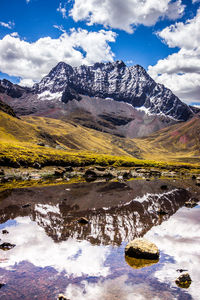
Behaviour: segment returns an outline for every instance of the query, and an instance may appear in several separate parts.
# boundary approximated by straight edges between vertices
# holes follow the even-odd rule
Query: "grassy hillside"
[[[187,122],[177,124],[163,129],[157,132],[146,138],[142,139],[136,139],[134,140],[136,144],[141,151],[142,157],[146,159],[155,159],[163,161],[174,161],[194,163],[200,163],[200,119],[198,116]]]
[[[172,126],[164,129],[144,139],[136,139],[132,140],[115,136],[88,128],[83,127],[72,122],[65,122],[55,119],[39,117],[23,117],[23,119],[18,119],[0,111],[0,165],[17,166],[33,165],[37,162],[43,165],[85,165],[94,164],[123,166],[140,165],[156,165],[155,161],[160,162],[159,166],[170,162],[174,163],[181,162],[200,163],[199,156],[199,146],[200,119],[196,118],[188,122]]]
[[[26,165],[33,165],[35,161],[45,165],[55,164],[59,165],[71,163],[76,165],[93,163],[97,161],[103,163],[103,160],[107,164],[106,160],[110,161],[109,164],[114,162],[119,159],[121,162],[121,156],[125,160],[134,160],[131,154],[138,151],[134,141],[124,139],[90,129],[71,123],[61,122],[63,121],[48,118],[36,117],[25,117],[21,120],[13,117],[3,112],[0,112],[0,161],[1,165],[11,165],[15,164]],[[118,157],[113,158],[113,154]]]

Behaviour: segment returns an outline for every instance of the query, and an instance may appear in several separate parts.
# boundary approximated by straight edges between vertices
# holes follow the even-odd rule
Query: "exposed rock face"
[[[128,243],[125,249],[125,255],[129,256],[130,257],[139,258],[137,259],[157,260],[159,257],[159,251],[156,245],[149,241],[145,239],[141,238],[138,238]]]
[[[190,108],[190,107],[180,101],[171,91],[160,84],[157,84],[147,73],[141,66],[137,65],[128,67],[121,61],[117,61],[113,63],[97,63],[92,66],[88,66],[72,67],[61,61],[56,67],[51,70],[49,74],[42,79],[40,83],[34,85],[33,92],[40,95],[41,98],[52,97],[61,99],[65,103],[72,99],[78,99],[78,94],[86,95],[91,97],[110,98],[117,101],[122,101],[130,104],[134,107],[139,107],[146,110],[150,113],[168,116],[177,119],[175,120],[187,121],[194,113]]]
[[[28,88],[24,88],[16,84],[14,84],[9,81],[5,79],[1,80],[0,81],[0,93],[5,94],[13,98],[19,98],[26,92],[30,91],[30,89]]]

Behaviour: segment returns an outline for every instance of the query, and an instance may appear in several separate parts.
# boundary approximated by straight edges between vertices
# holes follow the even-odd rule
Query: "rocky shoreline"
[[[39,164],[33,168],[9,168],[5,167],[0,169],[0,190],[6,187],[11,188],[15,188],[27,186],[33,186],[39,184],[61,184],[81,182],[106,181],[115,181],[124,182],[122,181],[141,179],[148,181],[155,179],[172,179],[174,180],[182,178],[186,178],[191,179],[194,186],[200,186],[200,171],[196,169],[166,168],[166,169],[148,167],[144,168],[137,167],[125,168],[105,167],[98,165],[87,167],[75,167],[69,166],[63,167],[51,166],[42,168]],[[162,186],[161,189],[166,190],[168,186]]]
[[[0,169],[0,185],[8,182],[12,182],[13,180],[18,181],[44,180],[49,179],[69,181],[72,178],[81,178],[88,182],[89,181],[94,181],[98,179],[104,179],[109,180],[113,179],[122,180],[135,179],[139,178],[147,180],[153,178],[172,178],[189,177],[196,181],[196,185],[200,185],[200,170],[190,170],[175,168],[172,169],[148,168],[133,167],[129,168],[121,168],[96,166],[88,167],[74,167],[70,166],[64,167],[46,167],[42,168],[38,165],[33,168],[7,168],[5,167]]]

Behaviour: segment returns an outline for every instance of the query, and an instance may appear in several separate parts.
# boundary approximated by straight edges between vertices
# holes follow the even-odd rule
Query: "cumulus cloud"
[[[181,0],[174,1],[168,0],[128,0],[124,1],[120,0],[75,0],[73,7],[70,12],[71,17],[76,21],[87,20],[87,25],[100,24],[109,27],[121,29],[131,33],[134,31],[133,26],[141,24],[148,26],[154,25],[160,18],[164,18],[175,19],[181,17],[184,11],[184,5],[181,4]]]
[[[114,55],[108,42],[114,42],[116,38],[116,32],[101,30],[97,32],[88,32],[87,30],[79,29],[78,30],[72,29],[70,33],[63,33],[59,38],[55,39],[48,37],[41,38],[35,42],[30,43],[21,39],[17,36],[7,35],[2,39],[0,41],[0,71],[11,76],[16,76],[23,79],[23,83],[28,80],[37,81],[47,74],[58,62],[63,61],[73,66],[78,66],[82,64],[90,65],[96,62],[107,61],[113,61]]]
[[[184,23],[180,22],[165,28],[161,32],[157,33],[160,38],[170,47],[178,47],[181,49],[176,53],[170,55],[164,59],[158,61],[156,65],[152,66],[149,66],[148,71],[151,76],[157,81],[165,85],[169,88],[178,96],[184,101],[189,103],[193,101],[200,101],[200,36],[199,32],[200,24],[200,9],[199,9],[196,16],[192,19],[189,20]]]
[[[10,29],[12,29],[15,25],[15,23],[10,21],[8,23],[0,21],[0,26]]]
[[[7,253],[5,255],[6,260],[0,265],[6,269],[9,269],[14,265],[26,260],[37,266],[44,268],[50,266],[59,272],[66,272],[70,276],[79,276],[86,274],[89,276],[107,276],[109,273],[109,267],[105,266],[104,265],[106,259],[109,254],[109,250],[106,248],[101,248],[97,246],[92,246],[89,242],[85,241],[80,242],[72,239],[58,243],[56,243],[45,233],[44,229],[40,228],[36,223],[31,221],[29,217],[25,217],[23,218],[19,217],[15,219],[17,226],[12,226],[12,230],[9,235],[10,236],[3,239],[7,242],[11,240],[15,242],[17,246]],[[43,222],[48,221],[44,216]]]
[[[66,13],[67,13],[66,6],[67,5],[62,6],[62,3],[60,3],[58,9],[57,7],[57,11],[61,13],[63,18],[67,18]]]

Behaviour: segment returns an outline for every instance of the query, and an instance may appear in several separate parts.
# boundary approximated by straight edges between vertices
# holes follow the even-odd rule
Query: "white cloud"
[[[28,80],[38,81],[50,71],[58,62],[63,61],[73,66],[78,66],[82,64],[90,65],[96,62],[107,61],[113,61],[114,56],[108,43],[111,42],[115,42],[116,36],[115,32],[102,30],[95,32],[88,32],[87,30],[79,29],[78,30],[72,29],[70,34],[64,33],[57,39],[53,39],[50,37],[41,38],[35,42],[31,43],[23,40],[18,37],[7,35],[2,39],[0,41],[0,71],[9,75],[23,78],[23,83]]]
[[[67,5],[62,6],[62,3],[60,3],[58,9],[57,7],[57,11],[61,13],[63,18],[67,18],[66,13],[67,13],[66,6]]]
[[[70,14],[75,21],[86,20],[88,25],[92,25],[96,23],[104,25],[105,27],[109,27],[121,29],[131,33],[133,32],[133,26],[141,24],[148,26],[154,25],[160,18],[176,19],[182,16],[184,9],[184,5],[182,5],[180,0],[173,2],[169,0],[128,0],[124,1],[120,0],[75,0],[73,7],[70,12]]]
[[[10,29],[12,29],[15,25],[15,23],[10,21],[8,23],[0,21],[0,26]]]
[[[26,87],[32,87],[34,85],[35,81],[31,79],[21,79],[19,83],[19,85]]]
[[[199,287],[200,269],[195,267],[198,266],[200,262],[200,238],[199,234],[200,230],[199,213],[199,208],[190,209],[186,208],[182,208],[167,221],[162,223],[160,226],[155,227],[145,235],[146,238],[154,241],[162,253],[167,254],[170,258],[163,263],[163,267],[156,271],[155,275],[159,280],[160,282],[169,283],[172,289],[176,287],[175,280],[180,274],[175,270],[180,269],[187,269],[192,279],[192,283],[189,289],[189,294],[191,295],[191,299],[199,299]]]
[[[160,38],[170,47],[178,47],[181,49],[176,53],[170,55],[164,59],[158,61],[156,65],[152,66],[149,66],[148,72],[156,81],[163,84],[169,88],[178,96],[184,101],[189,103],[193,101],[200,101],[200,36],[199,32],[200,28],[200,9],[199,9],[196,16],[192,19],[185,22],[186,23],[180,22],[165,28],[161,32],[157,33]]]
[[[134,63],[134,61],[132,60],[128,60],[124,62],[128,65],[133,65]]]
[[[88,274],[88,276],[106,276],[110,273],[109,267],[105,266],[104,265],[106,259],[109,254],[109,249],[92,245],[86,241],[78,241],[71,239],[57,243],[54,242],[51,237],[47,236],[43,228],[39,227],[35,222],[31,221],[29,217],[19,217],[14,220],[17,222],[17,226],[9,227],[9,235],[3,238],[5,242],[10,242],[11,239],[17,246],[11,250],[4,253],[5,262],[3,262],[0,266],[8,269],[12,266],[26,260],[37,266],[44,268],[44,267],[51,266],[59,272],[65,271],[70,276],[80,276],[84,274]],[[49,220],[44,217],[44,222]],[[54,209],[53,205],[51,209]],[[0,235],[2,239],[2,234],[0,234]]]
[[[14,32],[10,34],[12,37],[19,37],[19,34],[16,32]]]
[[[148,282],[140,283],[136,282],[136,284],[133,279],[131,285],[127,274],[113,279],[108,279],[104,281],[100,280],[96,283],[88,282],[85,280],[81,281],[80,284],[69,284],[66,289],[65,295],[67,299],[80,300],[78,299],[91,300],[113,299],[128,300],[134,300],[132,299],[143,300],[153,299],[155,300],[164,299],[162,291],[159,292],[159,296],[155,295],[155,292],[152,287],[149,286]],[[170,294],[168,294],[171,300],[173,296]]]
[[[63,25],[53,25],[53,27],[64,33],[66,32],[64,29]]]

